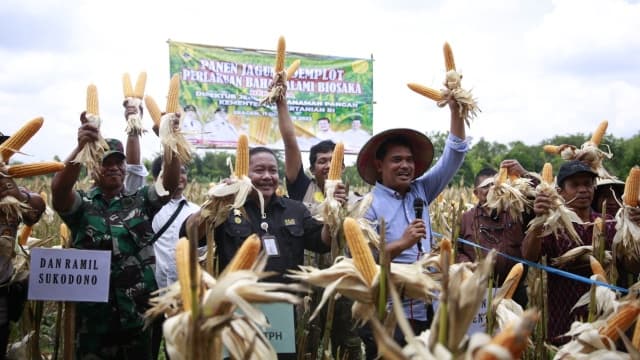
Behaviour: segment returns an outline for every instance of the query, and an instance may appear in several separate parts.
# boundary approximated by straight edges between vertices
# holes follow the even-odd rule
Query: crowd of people
[[[175,244],[188,228],[201,226],[199,207],[184,196],[188,167],[169,148],[152,163],[153,186],[146,183],[148,172],[140,160],[140,134],[128,133],[125,146],[118,139],[106,139],[109,149],[103,154],[91,188],[87,191],[76,188],[83,167],[73,160],[85,145],[101,138],[100,129],[85,120],[82,113],[76,146],[65,161],[66,166],[52,178],[51,187],[53,208],[72,231],[71,247],[78,249],[105,250],[112,253],[109,298],[107,303],[81,302],[76,304],[76,359],[156,359],[160,351],[162,319],[146,327],[144,316],[152,292],[176,281]],[[276,102],[279,129],[284,143],[287,197],[277,194],[280,178],[276,153],[266,147],[255,147],[250,150],[248,175],[254,188],[243,205],[243,211],[234,211],[213,230],[218,265],[224,269],[248,235],[258,234],[265,244],[269,242],[266,270],[277,273],[264,281],[290,282],[285,273],[305,263],[305,251],[324,255],[332,248],[329,227],[315,218],[325,197],[325,186],[335,143],[328,138],[313,146],[309,153],[309,170],[305,170],[285,97]],[[356,165],[361,178],[372,187],[373,202],[363,217],[375,225],[385,219],[386,252],[393,263],[415,263],[436,246],[428,206],[448,185],[462,164],[469,147],[457,102],[450,100],[450,129],[443,152],[433,166],[434,150],[430,139],[418,130],[400,128],[383,131],[368,139],[359,152]],[[557,257],[576,246],[566,233],[542,235],[541,228],[526,229],[530,219],[549,211],[551,199],[541,191],[530,199],[534,205],[516,219],[508,213],[486,207],[487,194],[498,171],[487,167],[476,174],[473,191],[478,203],[462,215],[460,236],[482,246],[482,250],[460,244],[457,261],[475,261],[486,254],[486,249],[495,249],[516,258],[538,261],[542,256]],[[623,187],[620,181],[600,178],[590,166],[578,160],[566,161],[559,169],[556,180],[558,192],[583,223],[573,224],[584,245],[591,244],[595,219],[605,210],[605,246],[610,250],[616,229],[615,215]],[[10,299],[13,247],[19,223],[36,224],[46,207],[40,195],[19,186],[11,177],[1,176],[0,181],[0,199],[11,196],[26,205],[21,216],[0,213],[0,284],[0,349],[6,349],[9,333],[9,320],[15,318]],[[549,342],[558,346],[567,341],[565,334],[573,320],[585,313],[571,310],[589,286],[555,274],[548,274],[549,319],[547,333]],[[361,358],[363,346],[367,360],[377,357],[377,348],[370,328],[355,329],[350,316],[351,301],[343,298],[336,308],[332,339],[334,355],[339,349],[350,359]],[[412,299],[403,299],[405,314],[416,334],[428,329],[434,316],[433,305]],[[493,274],[496,287],[501,285],[515,261],[498,255]],[[340,183],[332,194],[344,207],[363,198]],[[538,181],[514,159],[505,159],[500,165],[510,174]],[[514,300],[524,307],[528,304],[524,276],[517,287]],[[142,108],[125,105],[125,118],[134,113],[142,114]],[[331,261],[318,255],[312,265],[329,267]],[[579,275],[589,276],[584,263],[569,270]],[[631,219],[640,225],[640,208],[631,210]],[[402,333],[396,330],[395,339],[400,345],[405,343]],[[621,270],[637,275],[637,271],[621,264]],[[197,241],[202,244],[207,235],[203,228]],[[262,211],[259,194],[265,203]]]

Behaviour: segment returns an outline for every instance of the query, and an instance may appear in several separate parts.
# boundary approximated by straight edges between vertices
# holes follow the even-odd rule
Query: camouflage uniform
[[[103,198],[100,188],[93,188],[89,192],[77,191],[75,202],[70,212],[60,215],[73,233],[73,247],[78,249],[101,250],[108,250],[112,252],[110,285],[108,303],[85,302],[76,304],[76,355],[78,359],[112,358],[117,359],[150,359],[150,331],[141,331],[144,323],[143,315],[148,306],[149,293],[157,289],[154,273],[155,258],[152,241],[153,233],[150,221],[162,205],[154,189],[147,187],[143,187],[136,192],[128,195],[122,193],[107,202]]]

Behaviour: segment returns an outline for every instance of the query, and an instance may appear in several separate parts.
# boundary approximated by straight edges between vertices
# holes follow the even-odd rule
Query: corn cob
[[[286,48],[285,38],[281,35],[278,40],[278,41],[275,64],[275,72],[278,73],[284,70],[285,56],[285,46]]]
[[[22,247],[23,246],[27,244],[27,241],[32,232],[32,226],[26,225],[22,227],[19,237],[19,243]]]
[[[450,264],[451,251],[452,247],[451,240],[447,238],[443,238],[440,244],[441,255],[441,259],[445,258],[444,254],[449,254],[447,262],[440,265],[444,268],[446,266],[447,268]]]
[[[407,86],[412,90],[415,92],[428,98],[438,102],[444,100],[444,97],[441,91],[434,89],[418,84],[412,83],[408,83]]]
[[[249,170],[249,152],[248,139],[245,134],[241,134],[238,139],[236,153],[236,161],[235,174],[237,178],[241,178],[244,176],[248,176]]]
[[[180,78],[178,74],[174,74],[170,81],[169,89],[167,97],[166,109],[166,113],[175,113],[180,111],[179,98]]]
[[[507,168],[503,167],[502,166],[499,170],[495,183],[495,186],[497,186],[506,182],[508,178],[508,172]]]
[[[332,156],[329,170],[327,180],[341,180],[342,169],[344,156],[344,145],[342,142],[338,142],[335,147]]]
[[[141,72],[138,77],[133,94],[132,96],[136,98],[141,99],[144,97],[144,93],[146,85],[147,77],[147,73],[145,72]]]
[[[70,242],[71,234],[69,230],[69,229],[65,223],[61,223],[59,229],[60,243],[63,248],[69,248],[70,246]]]
[[[356,220],[350,217],[346,217],[343,223],[343,227],[345,238],[355,266],[359,271],[369,287],[373,284],[378,269],[375,261],[358,223]]]
[[[38,117],[31,120],[26,123],[19,129],[8,139],[4,143],[0,144],[0,152],[2,156],[2,160],[4,163],[8,163],[9,159],[15,152],[19,151],[22,146],[40,129],[44,121],[42,117]]]
[[[261,249],[261,240],[256,234],[252,234],[244,241],[225,269],[224,272],[226,273],[234,271],[251,269],[255,262]]]
[[[42,175],[57,172],[65,168],[65,164],[61,162],[51,161],[46,162],[40,162],[28,164],[21,164],[13,165],[8,168],[7,174],[15,178],[21,178],[25,177]]]
[[[623,198],[623,203],[628,206],[633,207],[638,207],[640,188],[640,167],[634,166],[630,171],[625,183]]]
[[[590,140],[595,146],[599,146],[606,132],[606,130],[608,126],[608,121],[605,120],[600,123],[597,128],[592,135],[591,140]]]
[[[445,42],[443,48],[444,55],[446,68],[447,72],[451,70],[456,70],[456,68],[454,58],[451,47],[450,46],[448,42]]]
[[[513,282],[510,287],[507,291],[504,297],[506,299],[511,299],[513,296],[517,288],[523,273],[523,267],[522,263],[518,263],[512,267],[505,280],[505,282],[513,278]]]
[[[544,145],[543,147],[543,151],[549,154],[558,154],[560,151],[560,146],[554,145]]]
[[[636,322],[632,339],[632,343],[633,347],[637,350],[640,350],[640,314],[636,320]]]
[[[155,101],[151,96],[146,96],[145,99],[145,104],[150,115],[153,121],[155,126],[159,127],[161,119],[162,113],[159,107]]]
[[[130,76],[128,73],[124,73],[122,79],[123,93],[125,98],[132,97],[134,93],[131,81]]]
[[[176,260],[176,268],[178,276],[178,280],[180,285],[181,296],[183,308],[186,311],[190,311],[192,306],[191,283],[189,272],[190,255],[189,250],[190,244],[188,239],[182,236],[177,243],[175,252]]]
[[[300,61],[301,60],[297,59],[287,68],[287,72],[286,79],[288,80],[292,78],[292,77],[298,69],[300,64]]]
[[[548,184],[552,184],[554,180],[553,175],[553,173],[552,164],[548,162],[544,164],[541,174],[542,180],[543,181]]]
[[[86,112],[98,116],[99,114],[99,107],[97,87],[93,84],[91,84],[87,87],[86,102]]]
[[[594,257],[590,255],[589,257],[590,265],[593,274],[599,277],[601,277],[600,281],[608,282],[606,273],[599,261]]]
[[[498,334],[491,339],[490,344],[497,345],[507,350],[511,355],[511,359],[520,359],[522,354],[529,344],[529,337],[535,327],[535,323],[539,320],[539,314],[533,309],[528,309],[522,316],[519,324],[512,323],[508,325]],[[474,358],[476,360],[497,360],[498,358],[494,353],[481,349]]]
[[[640,307],[636,301],[632,303],[628,303],[619,308],[617,313],[609,317],[606,323],[599,331],[600,335],[605,336],[615,342],[619,339],[619,330],[624,333],[633,323],[640,313]]]

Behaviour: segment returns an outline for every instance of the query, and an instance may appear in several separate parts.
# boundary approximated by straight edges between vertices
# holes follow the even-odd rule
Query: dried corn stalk
[[[146,84],[147,75],[146,72],[141,72],[138,77],[135,88],[135,91],[132,86],[129,74],[125,73],[122,80],[123,84],[123,91],[125,99],[125,106],[131,106],[138,110],[134,113],[127,116],[127,125],[125,132],[129,135],[141,136],[144,131],[142,123],[142,114],[139,110],[141,109],[142,101]]]
[[[548,212],[542,215],[538,216],[531,220],[528,226],[527,232],[540,227],[542,230],[541,236],[546,236],[552,234],[557,237],[562,233],[566,233],[576,244],[581,245],[583,244],[573,225],[574,222],[579,224],[583,223],[576,213],[566,207],[564,199],[558,194],[555,185],[546,181],[542,181],[536,188],[536,192],[546,194],[550,199],[552,204]]]
[[[78,152],[76,156],[72,161],[74,163],[83,164],[91,177],[96,177],[98,174],[98,170],[101,164],[104,153],[109,150],[109,146],[100,133],[97,141],[86,143],[82,149]],[[90,84],[87,89],[86,102],[86,110],[84,118],[82,121],[89,123],[98,129],[100,129],[101,121],[99,114],[99,110],[98,95],[96,85]]]

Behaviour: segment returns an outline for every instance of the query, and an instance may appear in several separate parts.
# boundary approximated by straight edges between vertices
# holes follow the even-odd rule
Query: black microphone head
[[[414,201],[413,205],[416,217],[416,219],[421,219],[422,217],[424,205],[424,201],[420,198],[416,198]]]

